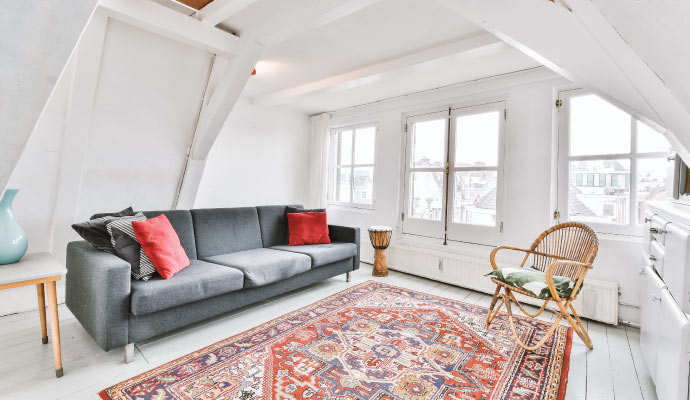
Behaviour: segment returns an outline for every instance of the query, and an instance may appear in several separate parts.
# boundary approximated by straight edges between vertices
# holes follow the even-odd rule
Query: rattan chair
[[[536,313],[529,313],[516,299],[513,292],[536,298],[533,294],[492,277],[492,281],[497,285],[486,321],[488,327],[505,304],[512,335],[522,348],[530,351],[539,349],[553,334],[564,317],[589,349],[593,348],[591,340],[572,304],[578,294],[587,271],[591,268],[598,250],[598,240],[594,231],[585,224],[570,222],[556,225],[546,230],[537,238],[529,249],[501,246],[491,252],[490,261],[494,270],[498,270],[495,259],[497,253],[502,250],[510,250],[526,253],[519,267],[524,268],[528,259],[532,256],[533,267],[544,272],[550,293]],[[542,314],[549,302],[553,302],[558,306],[557,310],[548,309],[557,316],[552,325],[536,345],[530,346],[522,342],[515,326],[510,303],[516,304],[523,313],[530,317],[535,318]],[[553,282],[553,276],[563,276],[571,278],[575,283],[569,297],[561,299]]]

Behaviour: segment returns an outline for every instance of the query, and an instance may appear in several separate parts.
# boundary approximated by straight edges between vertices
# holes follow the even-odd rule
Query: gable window
[[[443,110],[405,115],[406,137],[406,163],[404,183],[404,212],[402,216],[403,233],[441,239],[446,244],[449,240],[490,244],[495,243],[500,230],[501,202],[501,146],[505,121],[505,101],[479,105],[450,107]]]
[[[636,233],[636,227],[642,223],[644,202],[664,198],[670,145],[662,134],[633,116],[596,95],[579,89],[559,92],[560,109],[558,113],[559,133],[558,211],[567,210],[567,220],[588,223],[603,233],[626,234]]]
[[[330,204],[342,205],[363,208],[373,208],[374,200],[374,163],[377,126],[370,124],[366,125],[343,127],[331,130],[331,138],[333,146],[333,163],[331,185],[329,199]]]

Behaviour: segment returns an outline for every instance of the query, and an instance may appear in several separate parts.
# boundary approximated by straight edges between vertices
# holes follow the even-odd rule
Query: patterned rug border
[[[388,287],[396,289],[459,303],[488,311],[487,307],[463,301],[416,290],[370,279],[353,286],[344,289],[278,317],[272,319],[244,331],[220,340],[189,353],[178,357],[134,376],[109,386],[97,393],[102,400],[113,400],[106,392],[112,388],[131,381],[144,379],[156,372],[180,365],[191,357],[203,354],[211,350],[234,341],[237,341],[247,336],[255,333],[278,321],[289,319],[308,310],[366,286]],[[561,370],[561,376],[557,400],[564,400],[567,388],[572,342],[572,328],[567,326],[567,332],[563,363]],[[531,320],[531,318],[515,315],[515,320]],[[499,315],[507,313],[501,311]],[[455,287],[460,286],[449,285]]]

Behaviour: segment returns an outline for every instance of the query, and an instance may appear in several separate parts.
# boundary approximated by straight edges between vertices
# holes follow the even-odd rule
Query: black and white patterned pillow
[[[94,219],[93,216],[89,221],[73,224],[72,227],[80,236],[94,247],[102,251],[114,254],[113,246],[111,241],[111,237],[107,230],[106,225],[108,222],[114,219],[126,216],[132,216],[135,214],[131,206],[119,212],[113,213],[107,213],[97,214]]]
[[[142,221],[147,219],[141,212],[133,216],[114,219],[106,224],[107,230],[111,237],[111,241],[116,255],[131,264],[131,272],[134,279],[146,281],[153,277],[157,272],[153,264],[142,248],[133,230],[132,225],[132,221]]]

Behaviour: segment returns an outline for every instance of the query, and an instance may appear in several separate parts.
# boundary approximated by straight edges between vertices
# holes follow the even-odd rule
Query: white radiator
[[[360,244],[360,261],[369,264],[374,264],[374,257],[375,251],[372,246],[370,242],[362,240]]]
[[[395,270],[447,283],[493,295],[496,287],[486,275],[491,269],[488,259],[484,260],[476,258],[438,252],[421,248],[394,246],[389,247],[387,252],[389,268]],[[611,324],[618,324],[618,283],[585,279],[581,293],[573,304],[580,315],[587,318]],[[519,300],[529,304],[541,305],[541,301],[518,295]],[[371,252],[373,260],[373,250],[367,242],[368,248],[362,243],[362,258],[363,262],[365,252]]]

